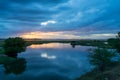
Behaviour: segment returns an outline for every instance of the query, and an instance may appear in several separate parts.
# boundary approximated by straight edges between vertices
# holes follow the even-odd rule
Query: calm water
[[[10,65],[6,67],[2,65],[0,65],[0,80],[72,80],[76,78],[90,70],[91,70],[92,66],[89,63],[88,58],[88,54],[90,54],[86,51],[91,47],[81,46],[76,46],[74,49],[70,44],[52,43],[48,43],[50,44],[33,45],[29,46],[26,51],[27,52],[20,53],[18,56],[19,60],[12,64],[12,66],[12,67],[9,71],[9,66],[11,66],[11,65]],[[6,72],[5,68],[8,69]]]

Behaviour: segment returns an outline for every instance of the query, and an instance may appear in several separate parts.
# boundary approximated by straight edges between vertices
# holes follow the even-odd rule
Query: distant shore
[[[90,39],[25,39],[27,47],[28,46],[32,44],[38,44],[51,43],[69,43],[74,46],[75,45],[89,46],[94,46],[105,47],[109,47],[106,43],[107,40],[101,40],[103,39],[99,40],[93,39],[94,40]],[[0,39],[0,46],[1,48],[4,43],[4,40],[6,39]]]

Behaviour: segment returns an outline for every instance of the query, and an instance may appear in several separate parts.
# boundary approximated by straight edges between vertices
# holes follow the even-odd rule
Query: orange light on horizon
[[[94,34],[88,34],[84,35],[80,34],[78,35],[79,32],[72,31],[74,32],[70,31],[62,31],[56,32],[58,31],[54,32],[43,32],[35,31],[37,32],[34,32],[24,33],[19,36],[26,39],[98,39],[111,38],[115,37],[116,34],[108,33]]]
[[[29,39],[33,39],[37,38],[42,39],[72,39],[76,38],[76,39],[80,38],[80,36],[76,36],[71,34],[68,34],[64,32],[32,32],[28,33],[24,33],[21,35],[20,36],[20,37]]]
[[[27,38],[31,38],[29,39],[34,38],[39,38],[46,39],[53,38],[56,34],[60,34],[57,32],[31,32],[29,33],[24,33],[19,37]]]

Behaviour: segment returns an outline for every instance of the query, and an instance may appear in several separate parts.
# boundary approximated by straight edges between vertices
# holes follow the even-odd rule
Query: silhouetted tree
[[[118,32],[116,44],[115,48],[116,48],[118,53],[120,53],[120,32]]]
[[[116,37],[117,38],[111,38],[107,40],[109,45],[113,48],[115,48],[119,54],[120,52],[120,33],[119,31]]]
[[[115,48],[117,44],[118,40],[119,39],[113,38],[108,39],[107,41],[110,47],[111,46],[113,48]]]
[[[5,40],[5,43],[3,47],[6,55],[7,55],[11,57],[16,57],[17,56],[17,52],[18,53],[25,51],[26,47],[25,41],[21,38],[17,37],[13,38],[9,38]]]
[[[71,41],[71,43],[70,43],[73,48],[75,48],[76,44],[76,42],[75,41]]]
[[[119,31],[116,37],[119,39],[120,39],[120,33]]]
[[[112,62],[112,58],[116,56],[115,52],[111,51],[109,51],[106,49],[100,48],[96,48],[98,49],[93,50],[91,54],[90,55],[90,63],[94,65],[100,69],[100,71],[102,71],[106,69],[106,67],[107,67],[112,64],[113,60]]]

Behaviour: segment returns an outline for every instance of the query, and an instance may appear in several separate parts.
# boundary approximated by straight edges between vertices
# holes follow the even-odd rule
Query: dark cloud
[[[96,31],[103,33],[104,32],[110,32],[111,30],[111,33],[120,30],[120,14],[120,4],[119,6],[120,0],[97,0],[93,1],[85,0],[0,0],[0,37],[4,34],[6,33],[6,36],[15,35],[20,34],[24,32],[45,31],[72,31],[72,30],[85,33],[90,32],[97,33]],[[49,20],[55,21],[55,25],[54,23],[49,24],[45,26],[42,26],[41,23],[44,22],[51,21]]]
[[[50,4],[48,5],[55,4],[53,5],[66,2],[69,0],[1,0],[0,3],[2,4],[6,4],[7,2],[7,4],[11,3],[15,4],[13,3],[22,4],[30,4],[35,3],[46,4]]]

